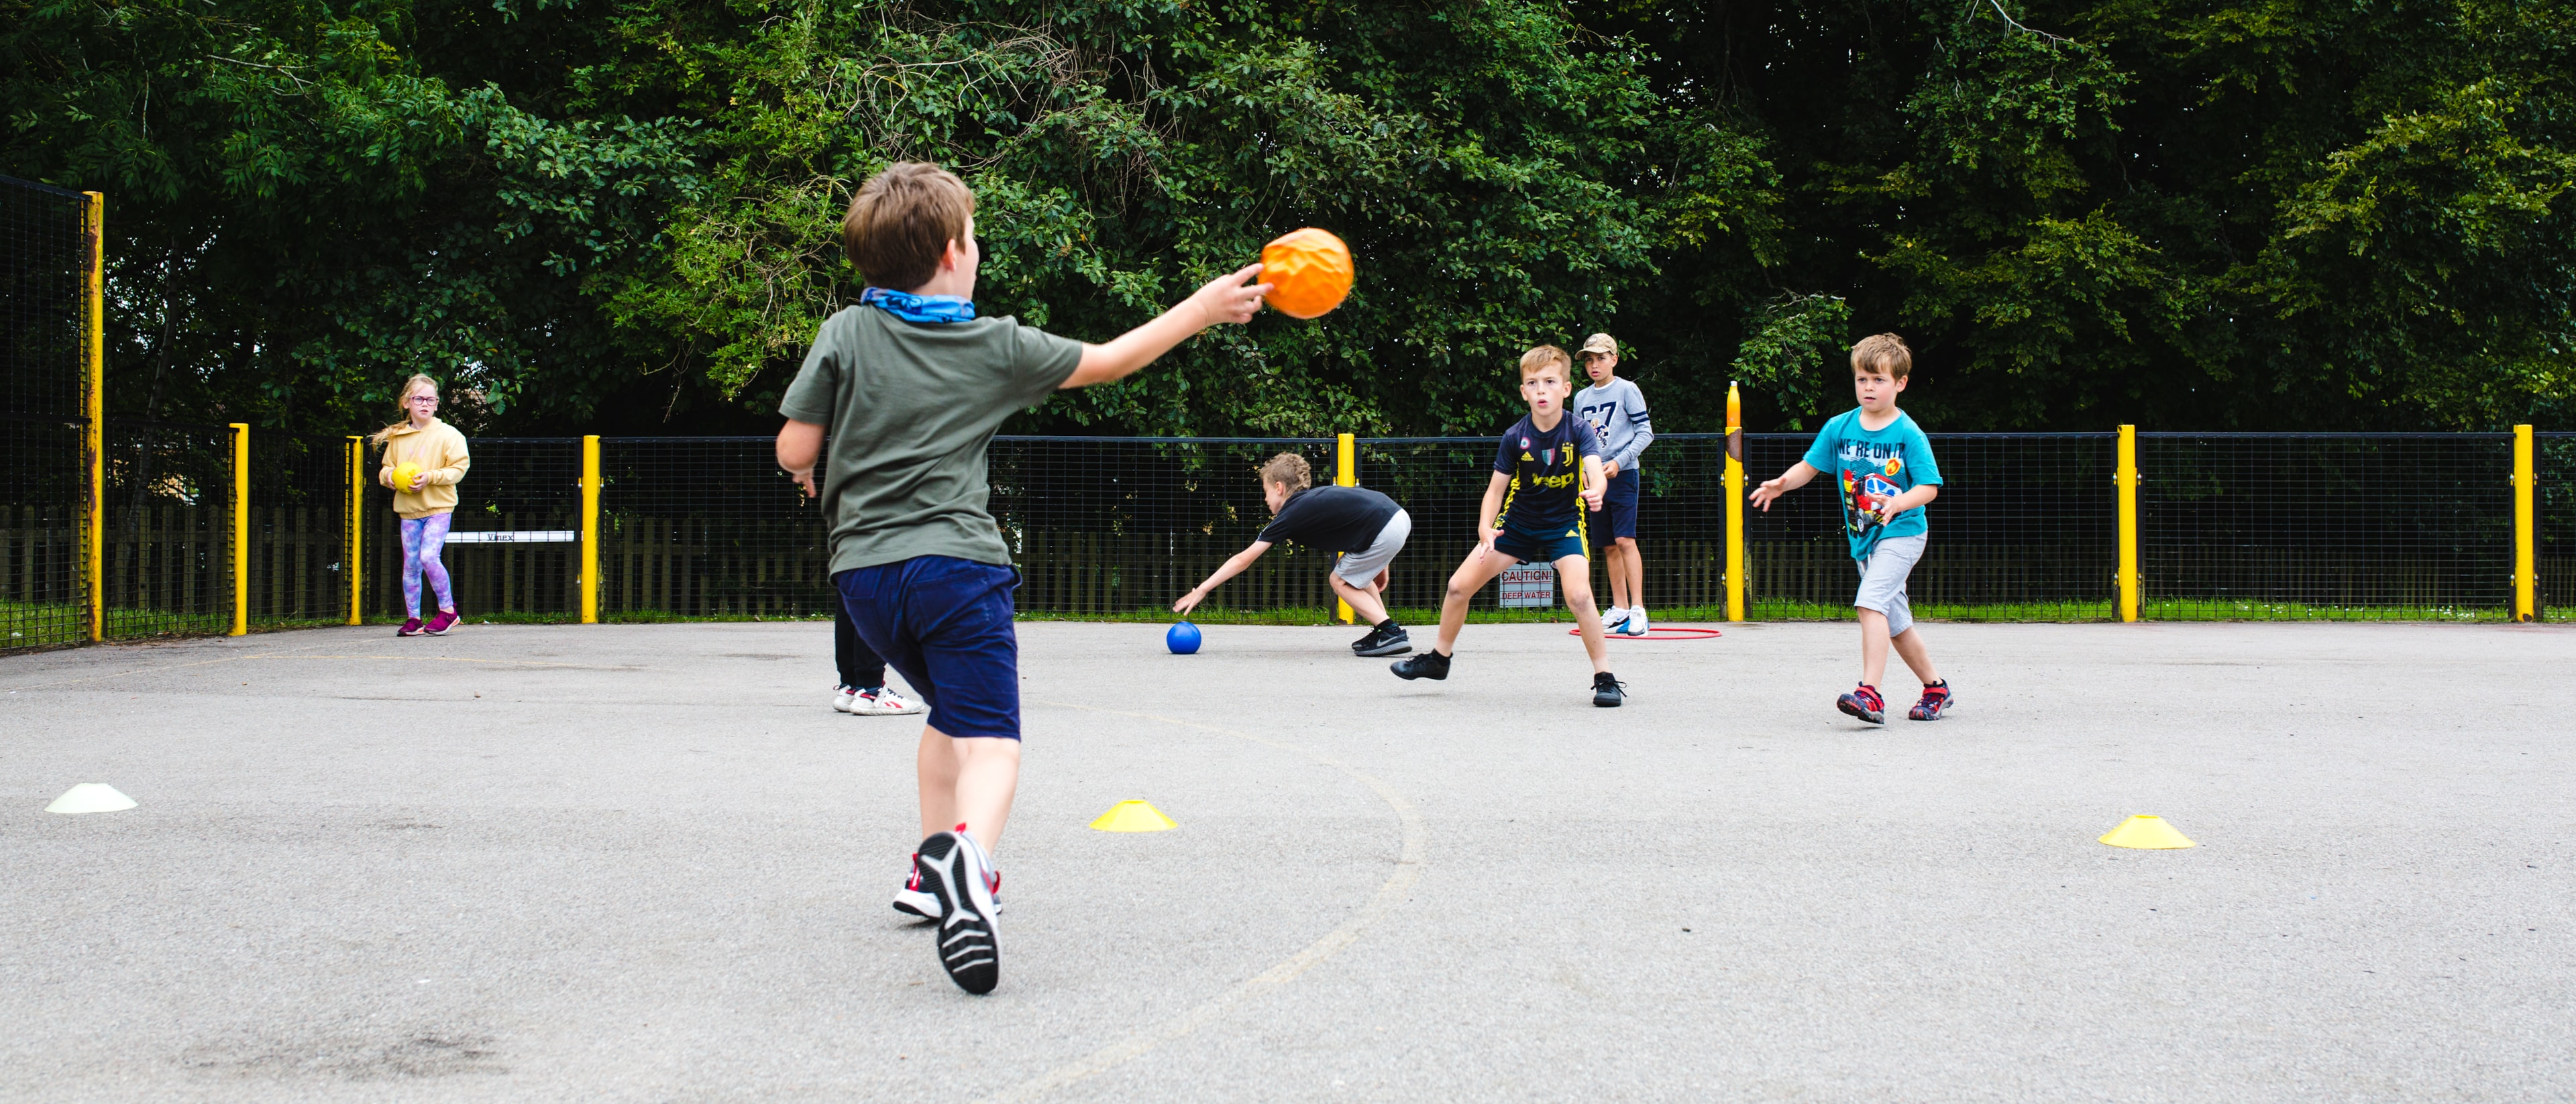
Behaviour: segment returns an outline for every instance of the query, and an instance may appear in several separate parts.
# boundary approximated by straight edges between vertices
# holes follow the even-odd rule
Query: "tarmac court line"
[[[1152,714],[1039,699],[1037,704],[1133,718],[1225,735],[1291,753],[1340,771],[1367,787],[1397,814],[1402,843],[1394,869],[1372,898],[1339,926],[1260,974],[1239,983],[1195,1007],[1137,1031],[1121,1041],[1020,1084],[983,1098],[979,1104],[990,1104],[1033,1099],[1111,1069],[1212,1022],[1254,994],[1276,990],[1356,941],[1362,933],[1404,901],[1423,874],[1427,833],[1422,816],[1410,801],[1384,782],[1340,760],[1297,745],[1218,726]]]

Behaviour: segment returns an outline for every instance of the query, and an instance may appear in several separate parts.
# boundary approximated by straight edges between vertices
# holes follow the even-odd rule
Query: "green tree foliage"
[[[2296,0],[1955,0],[1804,5],[1668,0],[1429,0],[1417,4],[934,0],[0,0],[1,172],[110,193],[114,409],[338,431],[377,417],[401,375],[425,370],[463,389],[477,428],[542,431],[763,429],[817,322],[854,299],[860,279],[838,255],[837,216],[858,181],[895,159],[939,160],[976,186],[986,263],[978,301],[1074,337],[1105,340],[1297,225],[1335,229],[1359,254],[1360,286],[1344,308],[1316,322],[1271,316],[1199,339],[1124,385],[1056,397],[1022,428],[1105,433],[1487,432],[1513,411],[1508,363],[1526,345],[1612,331],[1669,428],[1715,428],[1729,378],[1745,382],[1754,427],[1804,425],[1846,402],[1840,349],[1860,333],[1897,329],[1919,352],[1910,405],[1936,428],[2471,428],[2533,418],[2565,425],[2576,375],[2576,235],[2571,235],[2576,5],[2473,0],[2328,6]]]

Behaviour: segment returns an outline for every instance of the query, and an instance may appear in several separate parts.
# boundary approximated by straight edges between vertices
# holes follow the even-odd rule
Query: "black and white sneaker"
[[[934,927],[940,961],[954,983],[970,994],[989,994],[998,984],[998,953],[988,860],[978,843],[961,830],[935,834],[922,843],[916,861],[922,887],[936,899],[940,918]]]
[[[1594,692],[1593,703],[1598,707],[1616,707],[1622,705],[1624,698],[1624,684],[1618,680],[1609,672],[1597,672],[1594,679],[1593,688]]]
[[[1380,626],[1352,645],[1355,654],[1364,657],[1374,657],[1404,654],[1412,650],[1407,632],[1401,627]]]
[[[1449,675],[1452,657],[1433,650],[1418,654],[1391,664],[1390,669],[1396,676],[1409,680],[1428,678],[1442,681]]]
[[[907,880],[891,904],[895,911],[923,920],[938,920],[942,914],[939,900],[924,888],[919,861],[920,856],[916,854]]]

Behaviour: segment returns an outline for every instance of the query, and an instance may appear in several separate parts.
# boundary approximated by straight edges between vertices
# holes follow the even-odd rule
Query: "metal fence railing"
[[[87,632],[84,526],[87,481],[83,476],[90,384],[88,340],[94,325],[89,300],[88,198],[81,194],[0,176],[0,484],[7,488],[0,500],[0,649],[42,646],[84,638]]]
[[[2145,619],[2507,619],[2517,606],[2515,438],[2512,434],[2280,434],[2138,433],[2135,550]],[[477,438],[445,558],[468,618],[574,619],[588,594],[601,620],[817,616],[832,608],[822,511],[776,469],[768,437],[598,439],[593,472],[581,438]],[[400,540],[372,450],[352,464],[352,440],[251,434],[245,556],[231,549],[232,446],[227,428],[110,420],[105,431],[104,637],[227,631],[235,588],[246,593],[245,627],[351,621],[349,567],[362,566],[356,611],[370,621],[400,618]],[[1147,439],[1004,437],[990,447],[991,507],[1022,575],[1021,610],[1067,616],[1151,615],[1255,538],[1270,517],[1253,472],[1280,450],[1304,454],[1322,484],[1339,469],[1335,439]],[[1931,510],[1931,545],[1911,579],[1916,611],[1936,619],[2105,620],[2119,615],[2119,434],[1934,434],[1946,484]],[[1748,616],[1757,619],[1847,617],[1854,580],[1833,490],[1819,480],[1729,532],[1723,434],[1671,434],[1646,454],[1639,528],[1648,605],[1672,620],[1724,617],[1728,542],[1743,541]],[[1391,571],[1390,605],[1417,611],[1436,607],[1448,576],[1468,550],[1493,451],[1491,438],[1363,438],[1352,441],[1350,476],[1399,500],[1415,517],[1414,537]],[[2534,434],[2532,544],[2538,614],[2558,620],[2576,612],[2576,433]],[[1316,621],[1329,616],[1328,555],[1283,545],[1214,595],[1208,614]],[[79,553],[70,531],[19,521],[63,508],[22,492],[5,506],[0,578],[69,578]],[[1796,463],[1807,434],[1749,434],[1743,443],[1747,487]],[[597,510],[583,511],[584,478],[597,478]],[[70,629],[12,646],[72,641]],[[599,569],[584,581],[585,546]]]

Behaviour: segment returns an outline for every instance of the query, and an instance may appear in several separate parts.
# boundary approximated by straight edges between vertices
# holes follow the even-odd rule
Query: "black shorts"
[[[1617,538],[1635,539],[1638,508],[1642,485],[1641,475],[1635,468],[1622,471],[1610,480],[1604,491],[1603,509],[1592,517],[1589,527],[1590,539],[1596,547],[1606,547]]]
[[[1531,534],[1519,532],[1506,527],[1493,546],[1496,552],[1525,563],[1553,563],[1557,560],[1569,556],[1583,557],[1587,555],[1581,526],[1581,525],[1558,534]]]

